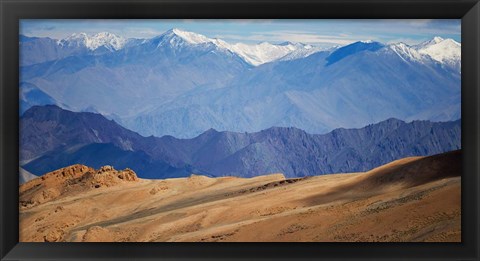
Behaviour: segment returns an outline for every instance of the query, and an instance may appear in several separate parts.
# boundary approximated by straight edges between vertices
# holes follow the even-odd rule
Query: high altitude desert
[[[242,242],[247,241],[335,241],[396,241],[409,242],[414,241],[461,242],[461,150],[448,153],[426,157],[411,157],[398,160],[364,173],[322,175],[296,179],[285,179],[282,174],[273,174],[251,178],[222,177],[214,178],[198,175],[185,178],[158,180],[139,179],[131,169],[118,171],[109,166],[97,170],[81,165],[73,165],[44,175],[20,186],[20,242],[62,241],[73,242],[94,241],[125,241],[134,242],[157,241],[161,242],[196,241]]]

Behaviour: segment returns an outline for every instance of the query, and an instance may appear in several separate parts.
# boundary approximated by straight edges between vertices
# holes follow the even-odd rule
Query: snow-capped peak
[[[294,43],[288,42],[280,44],[272,44],[268,42],[264,42],[257,44],[251,44],[239,43],[231,44],[223,40],[216,38],[209,38],[203,35],[175,28],[169,30],[162,35],[162,41],[158,44],[161,45],[167,42],[171,45],[177,46],[185,43],[194,45],[210,43],[221,49],[229,51],[236,54],[249,64],[256,66],[276,60],[280,59],[288,54],[300,49],[308,49],[315,50],[311,45],[306,45],[298,43]]]
[[[432,39],[432,42],[437,43],[438,43],[444,40],[442,37],[436,36]]]
[[[64,45],[75,46],[85,46],[86,39],[88,38],[87,34],[85,33],[73,33],[73,34],[63,39],[57,41],[57,44],[64,46]]]
[[[210,39],[207,37],[203,35],[191,32],[184,31],[180,29],[174,28],[170,30],[165,34],[173,34],[178,36],[185,40],[187,42],[193,44],[199,44],[204,43],[211,42],[212,39]]]
[[[192,32],[185,31],[177,28],[174,28],[167,31],[161,35],[157,37],[153,38],[157,47],[157,48],[164,45],[168,45],[174,48],[178,48],[188,46],[211,44],[215,46],[221,50],[229,51],[228,47],[228,43],[220,39],[212,39],[200,34]]]
[[[307,57],[315,53],[322,51],[329,51],[329,50],[324,48],[312,46],[313,45],[305,45],[301,44],[301,47],[296,49],[279,59],[281,61],[295,60]]]
[[[388,45],[388,47],[406,62],[412,61],[419,62],[423,61],[426,58],[416,50],[410,46],[402,42],[398,42],[400,43],[396,43]]]
[[[374,43],[374,41],[369,39],[370,40],[363,40],[359,41],[362,43],[368,43],[366,44]]]
[[[84,46],[91,50],[95,50],[102,46],[110,50],[119,50],[124,46],[127,41],[123,38],[116,35],[112,33],[106,32],[101,32],[93,35],[89,35],[85,33],[75,33],[61,40],[57,41],[58,44],[62,46],[68,46],[79,47]]]
[[[420,53],[430,56],[433,59],[439,62],[453,67],[460,70],[461,58],[461,44],[452,39],[444,39],[440,37],[435,37],[431,40],[427,41],[413,47]]]
[[[240,56],[244,58],[244,60],[253,65],[257,66],[262,64],[279,60],[291,60],[305,57],[322,50],[311,45],[299,43],[286,42],[278,44],[272,44],[267,42],[263,42],[259,44],[251,44],[237,43],[230,46],[230,50],[236,53]]]
[[[431,39],[414,46],[414,48],[418,50],[421,49],[425,48],[429,46],[437,44],[445,40],[444,39],[444,38],[437,36],[435,36],[435,37]]]

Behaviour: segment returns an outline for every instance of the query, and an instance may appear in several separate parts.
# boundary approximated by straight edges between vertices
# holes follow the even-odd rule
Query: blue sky
[[[232,43],[239,42],[249,43],[268,42],[277,43],[286,41],[307,43],[322,46],[342,45],[361,40],[373,40],[385,43],[402,42],[409,44],[415,44],[439,36],[446,38],[452,38],[457,41],[461,41],[461,19],[385,20],[267,20],[48,20],[30,19],[20,21],[20,33],[28,36],[47,37],[58,39],[64,38],[73,33],[84,32],[90,34],[101,32],[110,32],[128,38],[150,38],[161,34],[170,28],[177,28],[202,34],[212,38],[220,38]]]

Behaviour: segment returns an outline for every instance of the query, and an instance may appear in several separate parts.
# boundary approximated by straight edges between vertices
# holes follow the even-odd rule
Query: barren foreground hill
[[[460,242],[461,235],[461,150],[428,157],[414,157],[401,159],[364,173],[336,174],[296,179],[285,179],[281,173],[249,178],[238,178],[232,177],[212,178],[196,175],[185,178],[158,180],[139,179],[132,170],[117,171],[108,165],[98,170],[81,165],[74,165],[47,174],[20,186],[20,242],[66,241],[70,242],[97,241],[293,241],[450,241]]]

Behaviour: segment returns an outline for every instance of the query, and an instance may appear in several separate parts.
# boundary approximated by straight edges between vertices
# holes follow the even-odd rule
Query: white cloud
[[[123,31],[123,35],[127,35],[128,37],[135,38],[151,38],[160,35],[164,33],[164,31],[159,31],[154,29],[142,27],[137,27],[139,28],[133,27],[128,27]]]
[[[225,34],[215,35],[215,37],[232,41],[268,42],[281,42],[285,41],[298,42],[310,44],[320,44],[339,45],[343,45],[351,43],[360,40],[367,40],[365,39],[357,39],[345,34],[341,35],[324,35],[316,34],[311,32],[287,31],[274,31],[270,32],[255,32],[248,36],[243,35],[229,34]]]

